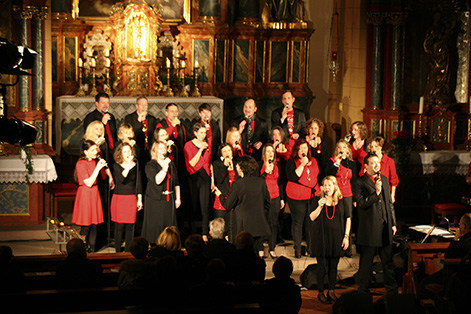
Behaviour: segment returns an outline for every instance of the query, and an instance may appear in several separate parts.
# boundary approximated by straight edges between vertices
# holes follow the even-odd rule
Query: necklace
[[[328,213],[327,204],[325,204],[325,210],[327,219],[332,220],[334,218],[335,214],[335,205],[333,205],[333,213],[331,217],[329,217]]]

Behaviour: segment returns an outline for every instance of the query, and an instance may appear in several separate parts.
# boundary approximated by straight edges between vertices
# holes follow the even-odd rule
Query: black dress
[[[144,212],[144,219],[143,223],[142,236],[146,238],[151,243],[155,243],[161,232],[168,226],[176,226],[175,190],[175,186],[179,186],[179,183],[177,171],[173,163],[170,163],[167,175],[163,181],[158,185],[156,184],[155,177],[162,168],[157,162],[156,160],[152,160],[147,163],[145,170],[148,182],[145,195]],[[166,190],[173,192],[172,194],[162,194]]]
[[[312,223],[311,234],[312,234],[311,245],[311,255],[318,257],[338,257],[343,256],[344,252],[341,246],[345,232],[345,221],[351,215],[345,209],[343,200],[342,198],[336,206],[324,206],[319,215]]]

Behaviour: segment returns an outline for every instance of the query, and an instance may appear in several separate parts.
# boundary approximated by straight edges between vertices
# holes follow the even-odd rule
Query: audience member
[[[181,249],[181,241],[180,234],[178,230],[175,226],[167,226],[162,232],[159,236],[156,242],[156,246],[149,251],[148,256],[153,257],[162,258],[166,256],[172,256],[177,262],[181,262],[184,255]]]
[[[247,285],[253,282],[263,282],[265,277],[265,271],[266,265],[265,261],[257,256],[254,249],[254,239],[250,232],[242,231],[236,235],[235,241],[236,253],[233,260],[234,270],[234,276],[233,281],[238,285]]]
[[[272,270],[275,276],[276,277],[265,281],[265,282],[261,298],[260,305],[265,313],[298,313],[301,307],[302,301],[300,288],[291,277],[293,270],[293,264],[291,260],[283,256],[281,256],[274,262]]]
[[[230,271],[232,266],[232,260],[235,255],[236,250],[234,245],[230,243],[225,239],[226,235],[226,224],[223,218],[216,218],[211,221],[209,225],[210,229],[209,233],[211,238],[204,249],[203,253],[207,260],[218,258],[224,261],[227,270]]]
[[[24,274],[21,270],[13,261],[13,252],[10,246],[2,245],[0,248],[0,293],[5,293],[20,292],[25,290]]]
[[[85,244],[81,239],[74,238],[68,241],[66,248],[67,250],[67,257],[65,261],[58,264],[56,270],[56,277],[59,288],[88,288],[99,287],[103,285],[103,270],[101,266],[98,262],[87,259],[87,256]]]
[[[138,288],[143,289],[154,289],[157,279],[157,265],[158,259],[152,257],[148,258],[147,257],[149,249],[149,242],[143,237],[136,237],[130,242],[129,249],[134,258],[123,261],[119,269],[118,287],[122,289],[134,289]]]
[[[188,288],[195,285],[203,283],[205,270],[208,263],[207,258],[203,254],[205,243],[201,235],[197,234],[194,234],[187,237],[184,244],[187,254],[188,255],[184,256],[182,262],[180,266],[180,277],[182,278],[185,285]]]

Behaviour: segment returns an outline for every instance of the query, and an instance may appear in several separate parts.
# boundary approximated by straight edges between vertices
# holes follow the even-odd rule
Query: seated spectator
[[[198,234],[194,234],[187,237],[185,241],[185,246],[187,254],[183,259],[183,261],[180,267],[180,271],[181,277],[188,288],[195,285],[203,283],[205,276],[205,270],[208,263],[208,260],[204,257],[203,252],[205,245],[204,241],[202,236]]]
[[[291,277],[293,270],[293,264],[291,260],[281,255],[275,262],[272,269],[275,276],[276,277],[265,281],[265,285],[263,289],[260,305],[264,310],[266,312],[293,313],[298,313],[301,307],[302,301],[300,290],[300,288]]]
[[[454,240],[450,244],[448,248],[445,253],[445,258],[460,258],[462,259],[469,254],[471,254],[471,213],[467,213],[462,216],[460,220],[459,229],[456,231]],[[444,284],[444,275],[445,269],[441,269],[441,270],[425,278],[420,282],[418,290],[420,298],[424,299],[429,298],[434,298],[433,294],[425,288],[429,284]]]
[[[180,234],[176,226],[167,226],[161,233],[158,238],[156,242],[156,246],[149,251],[148,256],[153,257],[162,258],[166,256],[173,256],[178,263],[182,261],[184,255],[181,249],[181,239]]]
[[[222,259],[227,267],[230,260],[234,257],[236,249],[234,245],[228,242],[225,238],[227,232],[226,227],[225,220],[222,218],[216,218],[211,221],[209,226],[210,230],[209,232],[211,239],[207,244],[203,252],[204,256],[209,260],[216,258]]]
[[[24,286],[24,274],[17,265],[12,262],[13,258],[13,253],[12,249],[8,246],[2,245],[0,248],[0,283],[1,281],[0,289],[0,293],[9,292],[20,292],[26,290]]]
[[[215,257],[207,266],[206,271],[206,279],[202,284],[194,286],[190,291],[190,296],[191,304],[197,306],[201,309],[202,308],[209,309],[207,308],[213,309],[217,308],[219,312],[227,312],[227,309],[231,308],[233,304],[234,289],[233,285],[224,281],[224,277],[226,272],[224,261]]]
[[[86,248],[85,244],[81,239],[73,238],[68,242],[66,247],[68,256],[65,261],[57,265],[56,272],[56,277],[59,288],[82,288],[99,287],[103,285],[103,270],[101,266],[98,262],[87,259]]]
[[[256,281],[260,282],[264,282],[266,264],[264,260],[258,257],[254,250],[254,238],[248,231],[243,231],[236,235],[235,241],[236,253],[233,260],[234,270],[234,282],[237,284],[249,284]]]
[[[139,288],[145,289],[147,288],[151,289],[155,286],[157,279],[157,265],[158,259],[152,257],[146,258],[149,250],[149,242],[143,237],[136,237],[131,242],[129,247],[134,259],[130,259],[122,262],[119,270],[118,287],[122,289]]]

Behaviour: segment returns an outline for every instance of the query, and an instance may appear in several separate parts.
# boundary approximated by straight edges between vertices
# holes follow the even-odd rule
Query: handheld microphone
[[[96,159],[99,161],[102,160],[105,160],[99,156],[98,155]],[[106,169],[109,169],[108,165],[107,164],[102,168]],[[105,161],[106,163],[106,160]]]
[[[271,160],[270,158],[268,161],[269,164],[272,164],[273,162],[272,158]]]
[[[208,143],[208,138],[205,138],[204,141],[206,143]],[[208,147],[207,146],[206,151],[210,152],[209,151],[209,144]]]
[[[307,156],[306,155],[304,152],[302,155],[303,158]]]
[[[381,179],[381,171],[380,170],[376,173],[377,175],[376,179],[375,177],[375,182],[382,180]]]
[[[285,108],[288,108],[289,107],[288,104],[285,104]]]

